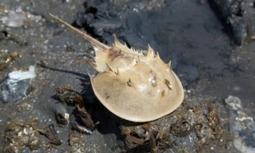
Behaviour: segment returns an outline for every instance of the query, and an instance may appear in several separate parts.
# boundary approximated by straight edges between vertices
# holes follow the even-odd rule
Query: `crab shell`
[[[98,73],[94,76],[91,77],[92,88],[93,88],[95,94],[101,103],[111,112],[123,119],[135,122],[145,122],[155,120],[172,112],[181,104],[184,98],[184,91],[180,80],[172,70],[169,64],[164,63],[160,58],[158,54],[156,54],[151,47],[149,47],[146,55],[133,49],[131,49],[121,43],[116,39],[115,42],[109,50],[96,50],[95,63],[95,68]]]

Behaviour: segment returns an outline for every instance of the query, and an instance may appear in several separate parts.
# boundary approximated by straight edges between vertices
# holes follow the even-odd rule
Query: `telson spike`
[[[96,47],[99,48],[103,50],[108,49],[110,49],[110,47],[102,43],[96,39],[92,37],[88,34],[87,33],[80,30],[76,28],[70,24],[56,16],[50,13],[48,14],[55,20],[63,24],[67,27],[81,36],[88,41],[94,46],[92,47]]]

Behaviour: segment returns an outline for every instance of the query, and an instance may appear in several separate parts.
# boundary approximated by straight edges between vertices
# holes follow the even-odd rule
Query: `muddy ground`
[[[0,151],[5,152],[92,152],[106,153],[115,152],[161,152],[170,153],[203,152],[240,153],[250,153],[255,151],[255,124],[253,119],[255,115],[254,107],[255,93],[255,54],[254,49],[255,43],[251,41],[237,45],[226,30],[228,26],[220,19],[216,9],[206,0],[115,0],[22,0],[0,0],[0,47],[1,51],[0,76],[1,80],[0,127]],[[158,51],[163,60],[167,62],[171,59],[173,68],[180,77],[185,89],[185,99],[183,104],[173,113],[159,120],[141,125],[136,125],[123,121],[106,110],[98,101],[91,90],[87,73],[93,72],[88,63],[93,55],[93,49],[89,43],[49,17],[49,13],[56,15],[80,29],[86,31],[99,40],[107,44],[113,43],[113,33],[129,46],[139,49],[146,49],[148,44]],[[26,70],[30,65],[35,66],[36,77],[31,80],[22,82],[19,95],[7,95],[7,101],[3,95],[9,88],[5,88],[9,73],[18,70]],[[76,106],[70,103],[70,94],[80,97],[92,119],[94,123],[91,128],[86,123],[82,125],[75,114]],[[59,118],[59,114],[70,114],[70,119]],[[67,90],[67,94],[62,94],[55,88]],[[84,127],[89,128],[88,132]]]

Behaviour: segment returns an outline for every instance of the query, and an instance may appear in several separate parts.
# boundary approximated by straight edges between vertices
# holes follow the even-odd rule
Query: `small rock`
[[[37,126],[37,122],[34,122],[37,120],[28,121],[18,120],[14,120],[9,122],[5,131],[4,142],[3,150],[0,151],[7,152],[15,152],[13,153],[19,152],[23,152],[26,150],[37,150],[40,145],[40,141],[39,134],[35,128]]]
[[[15,28],[20,27],[24,25],[26,19],[27,19],[26,15],[23,11],[19,12],[13,11],[9,11],[8,15],[3,17],[0,19],[3,23],[4,24],[7,26]]]
[[[43,129],[45,130],[39,130],[39,133],[45,136],[49,140],[50,144],[57,145],[61,145],[62,143],[58,136],[57,132],[56,132],[54,124],[51,124],[47,127]]]
[[[58,103],[54,108],[54,112],[56,119],[59,124],[67,125],[69,122],[70,115],[69,114],[63,104],[59,103],[61,104]]]
[[[189,122],[184,119],[180,119],[182,120],[178,120],[175,124],[171,125],[170,131],[175,135],[180,137],[184,137],[188,135],[189,134],[190,134],[192,127],[189,123]]]
[[[226,29],[230,29],[231,34],[231,38],[233,38],[236,44],[239,45],[243,45],[246,40],[252,40],[255,34],[254,23],[255,25],[254,14],[254,1],[252,0],[213,0],[210,2],[212,6],[216,8],[216,13],[222,18],[225,23],[226,27]]]
[[[229,97],[225,99],[225,103],[230,106],[233,110],[238,110],[242,108],[241,102],[240,98],[230,95],[231,96],[227,96]]]
[[[9,64],[14,60],[20,56],[17,52],[13,52],[11,53],[7,51],[9,50],[1,50],[0,53],[0,71],[1,71],[8,67]],[[0,42],[2,38],[1,39],[1,34],[5,36],[2,37],[7,37],[7,35],[9,34],[5,33],[5,31],[2,31],[0,34]]]
[[[8,78],[1,83],[0,86],[0,101],[5,102],[15,102],[27,96],[31,90],[31,83],[30,85],[31,79],[35,78],[36,74],[35,73],[35,68],[34,66],[30,66],[28,71],[14,71],[8,74]]]
[[[252,117],[247,114],[246,113],[242,106],[242,102],[240,98],[233,96],[229,95],[228,98],[225,99],[225,103],[230,106],[229,113],[230,115],[229,120],[230,126],[230,130],[235,137],[234,138],[233,143],[234,147],[242,153],[253,153],[255,150],[255,143],[254,145],[255,139],[255,130],[254,132],[255,127],[255,123],[253,117]]]
[[[1,20],[3,24],[9,27],[16,28],[21,27],[25,25],[31,21],[38,22],[43,18],[40,16],[31,14],[31,13],[23,11],[21,8],[20,8],[15,11],[11,10],[7,12],[9,13],[5,16],[1,18],[0,17],[0,22]]]

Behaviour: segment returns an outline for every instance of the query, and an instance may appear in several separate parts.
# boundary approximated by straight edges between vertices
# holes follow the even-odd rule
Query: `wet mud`
[[[49,1],[31,0],[16,1],[2,0],[0,4],[0,78],[1,96],[9,100],[0,100],[0,152],[52,152],[56,153],[69,152],[100,152],[104,153],[139,152],[162,152],[166,153],[179,152],[199,153],[204,152],[219,152],[248,153],[254,151],[254,126],[255,86],[254,82],[255,64],[254,41],[246,39],[247,30],[239,38],[234,33],[230,34],[226,32],[238,24],[233,23],[229,25],[223,22],[231,15],[222,12],[227,5],[215,0],[175,0],[171,1],[163,0],[81,0],[77,1],[73,0]],[[185,89],[185,99],[182,105],[174,112],[158,120],[148,123],[136,124],[122,120],[103,107],[93,93],[88,75],[94,73],[90,63],[94,54],[93,47],[86,41],[51,18],[48,13],[56,15],[99,40],[109,45],[113,42],[113,34],[130,47],[138,49],[146,49],[149,44],[157,51],[165,62],[171,60],[173,69],[181,79]],[[6,80],[10,79],[10,72],[29,72],[29,66],[35,66],[36,77],[18,81],[14,86],[10,86]],[[8,98],[6,92],[12,87],[19,90],[18,95],[13,94]],[[251,19],[249,15],[245,14],[246,18]]]

